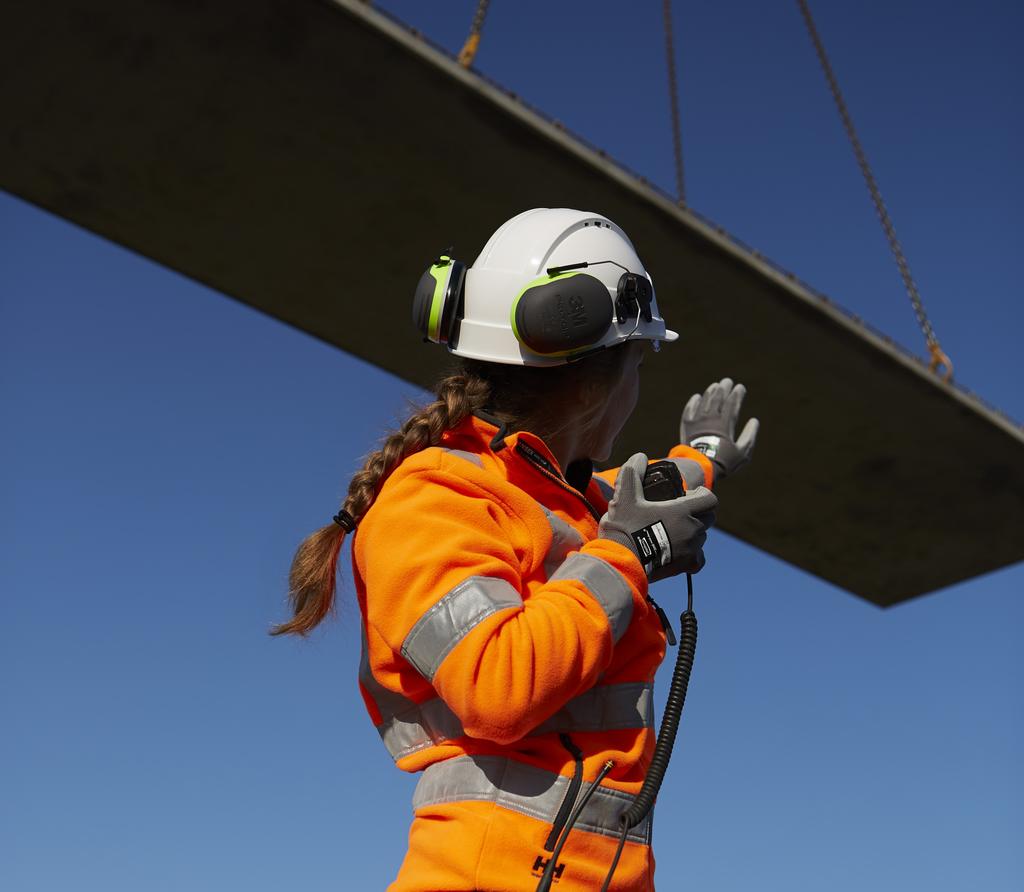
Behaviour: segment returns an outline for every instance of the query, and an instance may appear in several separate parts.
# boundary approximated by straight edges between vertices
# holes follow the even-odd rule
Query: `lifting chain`
[[[479,0],[478,5],[471,26],[470,32],[458,56],[459,63],[465,68],[470,68],[478,49],[483,25],[489,5],[489,0]]]
[[[895,259],[919,324],[924,335],[931,358],[929,366],[933,372],[940,373],[946,382],[952,379],[953,367],[949,358],[942,350],[926,314],[919,294],[878,187],[858,137],[835,76],[810,12],[807,0],[796,0],[799,6],[841,118]]]
[[[663,13],[669,86],[673,132],[676,180],[677,188],[677,202],[680,207],[686,207],[684,183],[684,175],[676,72],[671,13],[671,0],[663,0]]]

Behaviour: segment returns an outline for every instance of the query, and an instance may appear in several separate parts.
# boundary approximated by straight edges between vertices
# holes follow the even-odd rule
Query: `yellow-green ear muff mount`
[[[451,339],[463,293],[466,265],[452,257],[449,250],[438,258],[421,277],[415,291],[413,306],[413,321],[425,340],[440,344],[448,344]]]

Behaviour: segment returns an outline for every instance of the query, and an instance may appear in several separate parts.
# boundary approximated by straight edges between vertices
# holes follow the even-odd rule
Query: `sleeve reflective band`
[[[678,458],[669,459],[676,464],[685,483],[686,490],[689,491],[701,486],[705,485],[705,477],[704,468],[696,461],[692,459]]]
[[[435,697],[421,704],[409,701],[406,709],[385,719],[377,729],[382,741],[392,758],[396,761],[422,749],[464,736],[465,732],[460,721],[442,699]]]
[[[603,609],[611,625],[613,641],[617,642],[625,632],[631,620],[633,607],[631,590],[627,582],[612,566],[601,559],[582,552],[577,552],[566,559],[548,581],[575,579],[581,581]]]
[[[506,581],[489,577],[473,576],[456,586],[422,616],[406,637],[400,652],[428,681],[432,681],[441,663],[448,654],[477,624],[500,610],[523,607],[521,594]]]
[[[567,702],[565,706],[527,735],[531,737],[552,733],[565,733],[653,727],[653,692],[651,683],[626,683],[593,688]],[[376,729],[389,753],[396,761],[417,751],[463,736],[464,730],[460,722],[444,701],[436,697],[419,704],[387,690],[387,699],[381,698],[382,687],[374,679],[369,689],[382,712],[382,722]]]
[[[636,682],[595,687],[568,701],[564,707],[532,731],[529,736],[551,733],[588,732],[630,728],[653,727],[654,710],[653,703],[653,684],[643,682]]]
[[[544,512],[552,532],[552,540],[544,559],[544,565],[545,575],[550,579],[571,551],[578,550],[584,543],[583,537],[578,531],[547,508],[539,503],[538,504]]]

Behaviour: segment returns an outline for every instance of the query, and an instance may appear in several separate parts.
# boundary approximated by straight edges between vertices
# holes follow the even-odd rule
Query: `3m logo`
[[[587,325],[586,307],[581,297],[573,295],[569,299],[571,318],[574,325]]]
[[[532,871],[535,876],[540,877],[550,862],[539,854],[535,859],[533,866]],[[560,879],[565,869],[565,862],[557,864],[553,872],[553,878],[556,882]]]

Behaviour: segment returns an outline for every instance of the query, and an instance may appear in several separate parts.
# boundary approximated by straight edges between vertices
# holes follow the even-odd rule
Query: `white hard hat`
[[[600,214],[564,208],[535,208],[519,214],[502,225],[488,241],[471,268],[444,254],[421,278],[414,303],[414,320],[428,340],[446,344],[451,353],[469,358],[518,365],[562,365],[590,352],[633,339],[672,342],[679,336],[667,328],[659,314],[652,282],[627,235],[615,224]]]

